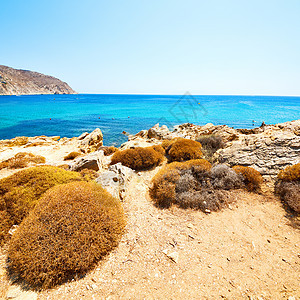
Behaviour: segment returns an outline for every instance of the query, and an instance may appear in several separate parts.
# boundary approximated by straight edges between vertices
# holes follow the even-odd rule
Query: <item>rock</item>
[[[98,151],[89,154],[85,156],[76,158],[71,164],[70,166],[70,170],[73,171],[80,171],[84,169],[89,169],[97,171],[103,168],[104,163],[103,162],[108,159],[106,159],[104,155],[103,151]]]
[[[37,298],[37,293],[32,291],[26,291],[22,290],[20,286],[14,285],[13,285],[9,287],[9,288],[6,295],[6,299],[23,300],[36,300]]]
[[[112,195],[122,201],[125,197],[127,192],[127,186],[130,180],[134,174],[134,171],[131,169],[122,165],[121,163],[117,163],[117,164],[110,166],[109,166],[108,170],[100,174],[98,178],[97,177],[96,182],[100,184],[109,191]]]
[[[87,132],[85,132],[81,134],[77,139],[79,140],[83,140],[89,133]]]
[[[8,233],[11,235],[13,235],[16,230],[17,229],[19,225],[13,225],[10,229]]]
[[[160,127],[159,128],[159,124],[157,124],[152,127],[152,128],[149,129],[147,135],[149,139],[154,138],[160,140],[166,139],[166,138],[170,133],[169,129],[164,125]]]
[[[103,135],[100,129],[98,128],[97,127],[94,131],[84,137],[81,141],[81,145],[89,150],[89,152],[95,151],[96,150],[101,146],[103,145]]]
[[[177,263],[179,259],[179,255],[178,252],[170,250],[171,249],[166,249],[162,251],[166,256],[174,262]]]

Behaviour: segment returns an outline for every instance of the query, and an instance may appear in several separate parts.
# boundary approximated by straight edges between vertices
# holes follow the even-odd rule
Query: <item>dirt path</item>
[[[290,226],[280,202],[276,200],[266,202],[262,196],[252,195],[239,191],[236,192],[237,204],[220,212],[207,215],[201,212],[174,208],[170,210],[160,210],[153,206],[147,194],[147,186],[156,170],[134,177],[130,184],[129,193],[124,202],[124,206],[128,220],[127,231],[118,248],[114,251],[91,272],[84,278],[38,294],[38,299],[48,300],[55,299],[246,299],[287,299],[292,296],[299,300],[300,294],[300,231]],[[179,259],[176,263],[163,253],[164,249],[172,252],[175,259],[177,254]],[[1,287],[8,288],[4,282]]]

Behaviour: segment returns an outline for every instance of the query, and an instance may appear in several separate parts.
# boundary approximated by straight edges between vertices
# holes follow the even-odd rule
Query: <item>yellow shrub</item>
[[[23,168],[33,164],[41,164],[45,163],[46,160],[45,159],[43,156],[35,155],[31,153],[23,152],[19,152],[21,153],[17,153],[15,156],[0,163],[0,170],[4,168],[8,168],[12,169]]]
[[[179,139],[173,143],[170,147],[168,153],[171,162],[174,161],[184,161],[194,159],[199,159],[203,157],[203,155],[201,149],[202,148],[201,144],[195,141],[187,139]]]
[[[283,170],[280,171],[278,175],[278,179],[285,181],[293,181],[300,180],[300,163],[290,166],[288,166]]]
[[[76,152],[72,152],[70,153],[64,157],[64,160],[72,160],[76,158],[77,157],[82,155],[82,153]]]
[[[32,287],[39,288],[50,288],[78,276],[84,275],[95,266],[100,259],[118,245],[125,228],[125,221],[124,214],[121,204],[99,185],[95,183],[79,182],[74,182],[57,186],[47,191],[41,199],[35,208],[23,222],[12,237],[8,252],[10,272],[23,280]]]
[[[0,223],[0,234],[3,239],[8,236],[8,228],[15,224],[19,224],[28,214],[30,210],[34,208],[40,197],[50,188],[56,185],[76,181],[83,180],[82,176],[76,172],[67,171],[57,167],[49,166],[42,166],[38,167],[33,167],[18,172],[6,178],[0,180],[0,208],[2,212],[2,218],[6,217],[4,222],[4,218],[2,223]],[[3,242],[0,238],[0,244]],[[3,224],[7,224],[4,227]]]
[[[250,167],[246,167],[238,165],[231,168],[238,174],[240,174],[243,178],[244,182],[246,186],[249,191],[257,191],[259,190],[261,185],[263,182],[263,178],[260,173],[256,170]]]
[[[115,152],[113,156],[112,155],[111,165],[115,164],[120,162],[123,165],[132,169],[137,170],[146,170],[154,167],[160,164],[163,159],[163,155],[160,153],[156,151],[151,147],[141,148],[143,147],[137,147],[137,148],[120,151]]]

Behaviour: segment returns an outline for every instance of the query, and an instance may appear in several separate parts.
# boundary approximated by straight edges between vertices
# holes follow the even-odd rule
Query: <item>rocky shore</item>
[[[160,166],[150,170],[135,171],[118,163],[110,166],[112,153],[118,149],[103,146],[103,135],[99,127],[91,133],[85,132],[78,137],[68,138],[56,136],[20,137],[0,141],[0,178],[6,177],[20,170],[16,164],[11,168],[1,167],[1,163],[11,160],[19,153],[27,153],[46,158],[42,164],[57,166],[66,169],[94,175],[99,183],[116,198],[122,202],[127,220],[126,231],[118,247],[100,262],[96,268],[83,277],[43,291],[27,290],[9,277],[6,270],[7,246],[0,247],[0,299],[6,299],[153,299],[200,299],[296,299],[299,294],[299,227],[294,226],[295,214],[284,207],[279,198],[274,192],[273,185],[262,188],[261,193],[250,193],[240,189],[232,191],[230,206],[217,212],[178,208],[162,209],[155,206],[150,198],[149,189],[153,178],[164,167]],[[212,163],[224,163],[230,166],[237,165],[249,166],[261,172],[267,182],[273,182],[278,172],[287,166],[300,163],[300,120],[273,125],[265,125],[252,129],[235,129],[225,126],[183,124],[176,126],[171,132],[166,126],[157,124],[148,130],[143,130],[134,135],[128,135],[128,141],[121,145],[118,150],[156,145],[179,137],[196,140],[204,136],[217,136],[222,138],[222,147],[209,158]],[[13,235],[18,225],[14,225],[8,234]],[[166,165],[166,159],[161,165]]]

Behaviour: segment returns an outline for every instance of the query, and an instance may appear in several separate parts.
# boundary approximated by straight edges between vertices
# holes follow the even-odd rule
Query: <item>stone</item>
[[[95,129],[95,130],[84,137],[81,141],[81,145],[84,147],[88,148],[90,151],[91,152],[96,150],[103,145],[103,136],[102,131],[98,128]]]
[[[179,259],[179,253],[175,251],[173,251],[169,249],[166,249],[162,251],[166,256],[174,262],[177,263]]]
[[[37,298],[37,293],[32,291],[28,291],[22,290],[20,286],[14,285],[13,285],[9,287],[9,288],[6,295],[6,299],[23,300],[36,300]]]
[[[85,156],[76,158],[71,164],[70,166],[70,170],[73,171],[80,171],[84,169],[89,169],[97,171],[103,167],[103,161],[106,161],[103,151],[98,151],[89,154]]]
[[[81,134],[77,139],[79,140],[83,140],[89,133],[87,132],[85,132]]]
[[[107,171],[102,172],[96,180],[96,182],[102,185],[109,192],[115,197],[120,200],[124,200],[125,197],[127,192],[127,187],[129,182],[134,174],[134,171],[131,169],[122,165],[121,163],[117,163],[117,164],[110,166],[109,166]]]
[[[10,229],[8,233],[11,235],[13,235],[16,230],[18,227],[18,225],[13,225]]]

